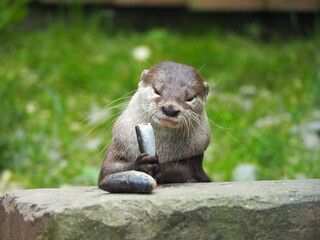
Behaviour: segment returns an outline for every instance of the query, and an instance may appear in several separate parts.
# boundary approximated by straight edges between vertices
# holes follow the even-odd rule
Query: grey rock
[[[152,194],[111,194],[100,190],[96,187],[80,187],[53,189],[18,190],[0,196],[0,239],[71,239],[105,239],[202,239],[265,239],[280,240],[293,239],[315,240],[320,238],[320,180],[287,180],[285,181],[266,181],[244,182],[179,184],[159,186]]]
[[[278,126],[284,122],[287,122],[291,120],[291,115],[287,113],[285,113],[275,116],[266,116],[259,119],[254,123],[254,126],[258,128],[266,128],[271,127]]]
[[[240,87],[239,90],[240,95],[247,97],[255,97],[257,95],[258,91],[257,87],[253,85],[244,85]]]
[[[320,121],[316,121],[312,122],[301,125],[297,128],[300,133],[303,144],[305,148],[310,149],[320,149]]]
[[[256,166],[252,164],[248,163],[241,163],[243,164],[238,164],[234,169],[232,173],[232,180],[235,181],[253,181],[257,180],[257,174],[258,170]]]

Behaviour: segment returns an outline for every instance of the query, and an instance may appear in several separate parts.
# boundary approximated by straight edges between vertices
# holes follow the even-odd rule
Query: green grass
[[[0,99],[1,105],[0,134],[0,171],[4,172],[0,185],[0,192],[19,186],[24,188],[57,187],[65,184],[76,185],[96,184],[97,175],[105,152],[104,148],[110,140],[112,119],[97,125],[90,125],[88,117],[102,109],[102,112],[111,115],[117,113],[120,109],[103,110],[108,103],[136,89],[142,71],[155,63],[165,60],[171,60],[188,64],[200,69],[204,79],[210,83],[211,89],[207,110],[210,119],[216,123],[212,125],[212,142],[205,156],[205,167],[210,176],[217,181],[231,181],[231,171],[240,163],[252,163],[258,166],[258,179],[296,179],[302,174],[308,178],[320,178],[320,150],[310,150],[304,148],[299,134],[292,132],[293,126],[320,119],[315,115],[320,109],[320,38],[316,36],[286,40],[261,41],[251,35],[239,35],[229,32],[210,31],[199,36],[157,29],[142,33],[120,30],[115,31],[107,30],[94,21],[84,22],[74,25],[66,25],[62,22],[56,21],[44,29],[36,30],[10,29],[2,32],[0,36]],[[152,51],[148,63],[135,60],[131,54],[133,48],[141,44],[146,46]],[[269,116],[283,118],[277,124],[257,127],[257,121]],[[248,86],[257,91],[251,95],[241,94],[242,88]]]

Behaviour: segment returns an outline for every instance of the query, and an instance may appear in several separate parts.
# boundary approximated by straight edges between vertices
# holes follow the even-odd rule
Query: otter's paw
[[[144,172],[152,176],[153,176],[159,172],[160,170],[159,161],[157,156],[149,156],[148,154],[142,153],[144,154],[140,154],[135,161],[134,166],[135,166],[135,170]]]

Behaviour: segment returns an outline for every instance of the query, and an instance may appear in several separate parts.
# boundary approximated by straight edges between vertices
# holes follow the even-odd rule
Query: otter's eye
[[[154,92],[155,94],[160,96],[161,95],[159,91],[157,91],[154,87]]]
[[[195,96],[193,97],[191,97],[186,100],[188,102],[192,102],[195,98]]]

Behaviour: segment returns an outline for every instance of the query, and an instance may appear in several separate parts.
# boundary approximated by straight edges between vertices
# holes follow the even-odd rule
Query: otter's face
[[[200,74],[193,68],[188,66],[171,62],[164,62],[155,66],[148,71],[144,71],[142,74],[141,81],[139,84],[139,97],[140,103],[143,109],[151,119],[147,119],[150,121],[161,126],[170,128],[191,127],[200,122],[201,118],[205,118],[204,107],[208,91],[208,84],[202,81]]]

